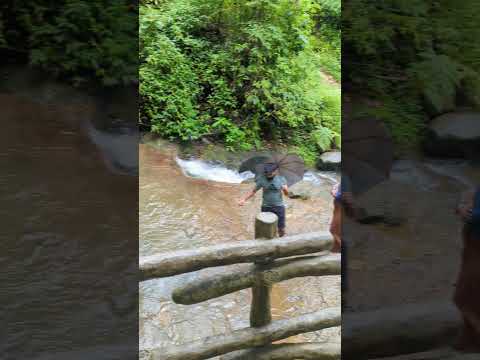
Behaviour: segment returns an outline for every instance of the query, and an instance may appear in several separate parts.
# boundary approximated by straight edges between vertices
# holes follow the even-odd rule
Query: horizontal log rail
[[[340,326],[341,322],[341,311],[340,307],[335,307],[285,320],[277,320],[265,326],[257,328],[247,328],[235,331],[228,335],[210,337],[179,347],[151,349],[146,351],[148,360],[201,360],[221,355],[238,350],[267,345],[274,341],[285,339],[289,337],[304,333],[321,330],[327,328]]]
[[[410,353],[410,354],[391,357],[386,358],[384,357],[371,360],[479,360],[479,353],[465,353],[453,350],[454,349],[442,347],[434,350],[418,353]]]
[[[256,281],[258,270],[254,265],[246,269],[238,270],[231,274],[216,274],[200,279],[195,280],[174,290],[172,297],[176,303],[186,305],[194,304],[218,297],[237,291],[251,287]],[[262,268],[263,279],[271,284],[298,277],[313,276],[340,275],[341,269],[341,261],[340,254],[331,254],[323,256],[309,256],[290,259],[277,260],[275,263]]]
[[[451,345],[455,340],[462,323],[461,316],[453,303],[443,302],[429,302],[425,303],[402,305],[373,311],[353,313],[342,313],[346,325],[342,329],[342,359],[349,360],[358,360],[378,358],[428,350],[441,346]]]
[[[299,359],[306,360],[339,360],[341,357],[341,345],[338,343],[293,343],[289,344],[278,344],[250,350],[244,350],[231,353],[222,357],[222,360],[295,360]]]
[[[331,234],[327,232],[315,232],[268,240],[270,241],[256,240],[242,241],[220,245],[204,247],[198,249],[164,253],[140,258],[141,281],[156,278],[166,277],[199,270],[210,267],[214,267],[242,263],[270,260],[287,257],[310,254],[327,250],[331,248],[333,241]]]

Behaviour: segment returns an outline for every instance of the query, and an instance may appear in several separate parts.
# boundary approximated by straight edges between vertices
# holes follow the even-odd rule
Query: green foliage
[[[53,2],[49,0],[17,0],[4,9],[4,15],[10,19],[4,30],[5,46],[27,52],[30,59],[30,63],[50,73],[69,80],[77,85],[88,81],[97,81],[106,86],[129,84],[137,81],[138,57],[137,32],[138,26],[136,8],[129,0],[118,1],[100,0],[61,0]]]
[[[223,142],[230,150],[260,148],[267,142],[290,145],[307,157],[340,144],[340,92],[338,84],[329,83],[320,69],[339,74],[340,57],[338,47],[334,42],[340,43],[338,29],[339,11],[330,14],[320,6],[324,1],[263,0],[239,1],[227,0],[170,0],[144,2],[140,9],[140,65],[141,124],[150,130],[172,139],[193,140],[206,136]],[[319,29],[330,29],[329,37],[318,36]]]
[[[303,159],[307,167],[314,167],[317,159],[318,157],[318,151],[314,145],[310,144],[305,144],[301,145],[295,145],[290,148],[291,153],[295,153]]]
[[[402,96],[402,103],[397,101],[398,97],[390,96],[385,96],[380,99],[382,105],[377,107],[364,107],[359,109],[357,113],[360,119],[364,117],[374,117],[372,118],[383,120],[392,135],[393,140],[396,145],[396,153],[400,155],[407,150],[420,142],[424,132],[425,124],[425,116],[422,111],[422,107],[420,101],[413,96]],[[397,96],[408,93],[407,89],[400,89]]]
[[[456,92],[463,78],[460,65],[446,55],[438,55],[431,52],[420,54],[421,61],[412,64],[410,68],[409,75],[417,81],[417,85],[420,92],[436,112],[443,112],[448,110],[452,110],[455,106],[455,102]]]
[[[314,14],[315,23],[316,25],[314,30],[316,47],[319,54],[320,65],[324,71],[333,77],[337,81],[341,81],[341,0],[324,0],[322,1],[317,1],[317,10]]]
[[[468,100],[468,105],[480,106],[480,43],[473,40],[480,36],[480,29],[478,25],[478,15],[480,11],[480,2],[473,0],[462,1],[444,0],[429,2],[418,0],[388,0],[380,2],[373,2],[366,0],[349,0],[344,3],[343,13],[343,45],[349,57],[345,59],[347,81],[356,92],[381,101],[383,105],[381,117],[391,128],[397,143],[403,147],[408,142],[415,147],[422,139],[422,129],[430,117],[453,109],[458,105],[459,93]],[[373,113],[379,109],[370,109]]]

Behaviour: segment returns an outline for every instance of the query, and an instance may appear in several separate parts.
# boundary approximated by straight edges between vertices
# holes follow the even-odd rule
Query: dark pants
[[[276,214],[278,218],[278,227],[279,231],[283,231],[284,230],[286,225],[285,214],[285,207],[283,206],[262,206],[261,211],[264,212],[270,212]]]

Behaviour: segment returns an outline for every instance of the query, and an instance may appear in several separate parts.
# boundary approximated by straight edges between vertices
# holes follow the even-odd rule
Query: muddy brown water
[[[244,207],[239,207],[236,201],[252,187],[247,184],[230,184],[186,177],[175,161],[176,151],[172,146],[160,150],[148,145],[140,145],[139,155],[140,159],[140,255],[149,255],[160,252],[194,248],[201,246],[252,239],[255,214],[259,211],[261,200],[259,195]],[[152,347],[178,345],[209,336],[227,334],[231,331],[249,326],[250,290],[244,290],[195,305],[182,306],[171,302],[171,292],[176,286],[207,274],[232,271],[233,267],[221,267],[172,277],[148,281],[140,284],[140,348],[147,349]],[[274,286],[272,296],[272,313],[274,319],[287,318],[340,304],[340,279],[337,275],[321,278],[308,277],[289,280]],[[324,195],[307,201],[287,199],[287,232],[291,234],[328,229],[332,208],[330,194],[331,182],[326,181],[321,185],[324,189]],[[308,341],[340,342],[340,328],[333,328],[288,339],[289,342]]]
[[[135,281],[125,273],[136,276],[137,239],[137,222],[134,215],[137,211],[138,181],[136,177],[116,175],[107,168],[102,154],[83,130],[82,122],[92,118],[96,113],[94,102],[80,101],[73,103],[58,101],[47,103],[34,96],[12,92],[0,94],[1,117],[2,121],[0,163],[0,190],[2,197],[0,216],[2,220],[0,262],[0,281],[2,289],[0,293],[2,328],[0,332],[0,350],[3,358],[35,358],[48,353],[48,358],[55,358],[51,352],[77,350],[79,346],[92,347],[108,346],[128,341],[128,334],[137,329],[136,289],[129,286]],[[63,357],[74,358],[67,354]]]

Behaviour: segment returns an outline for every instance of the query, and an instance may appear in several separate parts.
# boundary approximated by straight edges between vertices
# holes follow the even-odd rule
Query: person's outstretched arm
[[[256,187],[251,191],[243,198],[242,198],[238,201],[238,205],[241,206],[243,206],[246,202],[247,201],[255,195],[258,190],[258,188]]]
[[[285,196],[289,196],[289,192],[288,185],[283,185],[282,187],[282,191]]]

